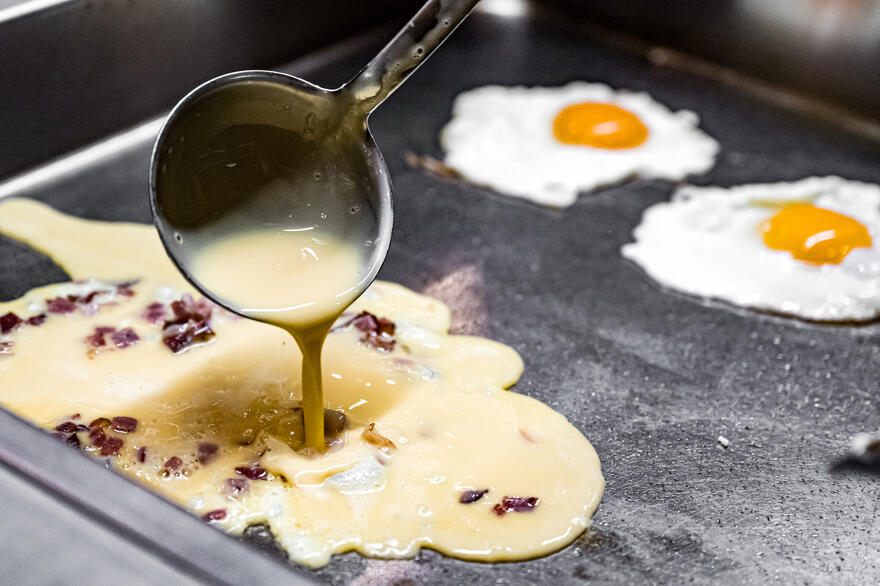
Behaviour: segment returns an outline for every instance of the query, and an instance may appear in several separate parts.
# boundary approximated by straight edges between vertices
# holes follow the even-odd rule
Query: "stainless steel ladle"
[[[338,89],[328,90],[284,73],[256,70],[236,72],[216,77],[193,90],[175,106],[159,135],[153,151],[150,180],[151,203],[157,229],[166,250],[186,278],[207,297],[236,313],[241,309],[206,288],[191,272],[191,261],[201,245],[215,237],[250,229],[278,226],[286,230],[309,225],[343,237],[364,247],[364,264],[359,280],[360,293],[372,282],[384,260],[390,240],[392,223],[391,186],[386,165],[368,129],[367,116],[389,95],[442,43],[475,6],[479,0],[429,0],[397,35],[382,50],[355,78]]]

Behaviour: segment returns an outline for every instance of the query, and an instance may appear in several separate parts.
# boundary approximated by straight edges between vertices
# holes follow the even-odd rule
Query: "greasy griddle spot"
[[[246,478],[227,478],[224,482],[224,493],[231,498],[236,498],[240,495],[250,490],[250,481]]]
[[[432,157],[425,155],[418,155],[408,150],[405,154],[405,161],[413,168],[424,170],[433,176],[449,180],[458,181],[464,181],[463,175],[455,169]]]
[[[112,418],[112,427],[115,431],[125,433],[131,433],[137,430],[138,420],[134,418],[126,416],[118,416]]]
[[[163,342],[172,352],[177,353],[189,347],[194,343],[207,341],[214,337],[215,333],[210,326],[210,320],[213,309],[213,304],[203,298],[196,302],[190,294],[184,294],[180,300],[170,303],[174,319],[164,321],[163,328]]]
[[[201,443],[198,447],[197,461],[201,464],[207,464],[217,457],[219,448],[218,444],[210,443]]]
[[[474,503],[478,501],[484,497],[489,491],[489,489],[482,489],[478,490],[469,490],[465,491],[460,495],[459,502],[463,504],[469,504]]]
[[[500,517],[510,512],[515,512],[519,513],[532,512],[537,506],[540,500],[536,497],[513,497],[505,496],[500,503],[496,504],[492,509],[495,514]]]
[[[216,509],[206,513],[201,516],[201,519],[206,522],[222,521],[226,518],[227,514],[227,509]]]
[[[369,444],[384,452],[390,452],[396,450],[396,446],[391,440],[375,431],[375,423],[370,423],[364,430],[362,434],[362,439]]]
[[[8,312],[0,317],[0,334],[8,334],[21,325],[23,321],[19,316],[12,312]]]
[[[366,311],[362,311],[350,320],[335,328],[334,331],[346,328],[352,326],[362,333],[360,341],[364,344],[382,352],[391,352],[394,348],[396,342],[394,336],[396,328],[394,322],[385,318],[376,316]]]
[[[267,480],[267,470],[255,464],[248,466],[236,467],[234,472],[251,480]]]

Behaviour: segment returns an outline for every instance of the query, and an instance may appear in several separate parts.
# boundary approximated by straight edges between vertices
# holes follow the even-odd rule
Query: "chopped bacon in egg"
[[[505,496],[500,503],[496,504],[492,510],[498,517],[503,516],[509,512],[518,512],[516,513],[532,512],[537,506],[540,500],[536,497],[513,497]]]
[[[470,504],[478,501],[484,497],[489,491],[488,489],[482,489],[480,490],[471,490],[465,491],[460,495],[459,502],[463,504]]]
[[[213,308],[213,304],[203,298],[196,302],[191,295],[185,293],[180,300],[170,303],[174,319],[164,321],[163,328],[163,341],[172,352],[177,353],[197,342],[203,342],[213,338],[215,334],[210,325],[210,320]]]
[[[362,333],[360,341],[364,344],[382,352],[389,352],[393,350],[396,342],[394,336],[396,328],[394,322],[385,318],[376,316],[366,311],[363,311],[334,330],[342,329],[352,326]]]
[[[19,316],[12,312],[8,312],[0,317],[0,334],[7,334],[9,333],[21,325],[23,321]]]

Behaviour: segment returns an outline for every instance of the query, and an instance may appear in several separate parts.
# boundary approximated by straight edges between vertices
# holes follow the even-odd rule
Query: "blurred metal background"
[[[880,0],[628,0],[620,2],[605,0],[544,0],[543,4],[551,5],[564,12],[632,34],[647,41],[677,49],[757,77],[773,84],[820,98],[880,121]]]
[[[241,68],[270,67],[376,26],[402,22],[421,3],[417,0],[324,1],[320,0],[188,0],[0,0],[0,113],[0,178],[4,178],[165,111],[192,86],[217,74]],[[880,120],[880,1],[876,0],[546,0],[531,3],[521,0],[485,0],[490,10],[518,13],[537,3],[564,16],[625,32],[651,43],[671,47]]]

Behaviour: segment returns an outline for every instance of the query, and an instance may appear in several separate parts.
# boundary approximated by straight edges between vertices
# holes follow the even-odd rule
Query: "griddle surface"
[[[839,327],[810,324],[702,302],[661,290],[618,254],[645,207],[668,198],[675,186],[663,181],[636,181],[582,196],[572,208],[560,212],[505,198],[479,188],[432,177],[405,164],[406,151],[442,157],[437,138],[456,93],[484,83],[558,85],[574,80],[600,81],[616,87],[645,91],[674,109],[694,109],[723,149],[714,171],[693,180],[700,185],[791,180],[826,174],[880,182],[879,148],[814,122],[741,96],[715,83],[657,67],[571,31],[535,21],[476,14],[372,117],[371,126],[389,165],[395,187],[396,220],[393,243],[380,277],[420,290],[432,285],[452,305],[458,328],[510,344],[525,358],[525,373],[515,390],[542,400],[569,418],[591,441],[600,455],[608,488],[590,531],[558,554],[527,562],[490,565],[457,561],[429,551],[410,561],[386,562],[342,554],[313,576],[336,583],[558,584],[710,581],[715,583],[874,582],[879,575],[880,550],[873,541],[880,491],[877,472],[839,463],[852,433],[877,428],[878,326]],[[96,219],[150,221],[147,196],[148,144],[32,195],[67,212]],[[64,275],[40,255],[0,240],[0,298],[11,298],[36,285],[59,280]],[[337,57],[315,69],[289,71],[334,87],[372,56],[372,45]],[[726,451],[715,442],[719,434],[731,440]]]

